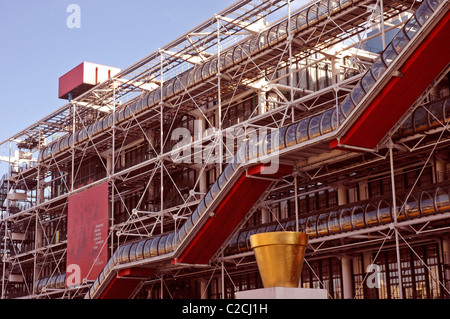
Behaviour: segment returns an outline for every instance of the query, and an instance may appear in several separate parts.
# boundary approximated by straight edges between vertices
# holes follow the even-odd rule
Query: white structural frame
[[[251,130],[263,127],[278,128],[301,116],[322,110],[333,101],[336,106],[346,97],[377,56],[362,49],[368,40],[381,36],[385,47],[385,33],[401,26],[404,22],[393,23],[394,16],[408,13],[413,1],[400,5],[385,1],[356,1],[337,15],[304,31],[302,36],[295,38],[291,33],[291,16],[309,5],[293,7],[298,1],[243,0],[236,3],[112,78],[104,82],[0,144],[8,147],[8,162],[19,164],[19,158],[12,159],[13,144],[36,143],[31,149],[38,155],[46,144],[42,142],[63,133],[72,133],[73,143],[67,150],[35,164],[17,174],[8,169],[7,190],[13,192],[23,186],[33,206],[16,213],[10,213],[11,200],[6,198],[6,208],[0,222],[4,227],[3,246],[19,247],[21,243],[12,243],[8,224],[29,224],[34,226],[34,248],[23,253],[4,254],[2,262],[2,298],[5,298],[8,283],[7,266],[24,272],[22,265],[33,265],[33,278],[24,278],[28,295],[37,298],[55,296],[74,298],[82,296],[92,283],[86,282],[76,288],[36,290],[34,283],[43,276],[42,271],[46,263],[54,266],[49,276],[62,272],[61,266],[67,252],[67,240],[58,241],[46,235],[46,229],[57,221],[63,223],[67,215],[67,201],[70,196],[105,182],[109,182],[111,209],[108,242],[110,255],[123,243],[133,238],[143,238],[175,228],[190,215],[206,190],[206,170],[212,167],[210,163],[192,164],[198,175],[193,188],[186,198],[172,177],[180,170],[173,162],[172,153],[180,149],[168,149],[171,130],[182,115],[194,116],[205,125],[215,127],[209,134],[194,137],[189,146],[211,158],[214,148],[218,149],[217,174],[221,173],[227,157],[224,137],[231,135],[237,138]],[[185,87],[183,93],[160,101],[145,117],[133,115],[123,123],[114,123],[100,135],[89,134],[86,141],[75,145],[75,133],[108,114],[115,115],[143,94],[156,89],[163,98],[166,83],[173,77],[239,43],[247,36],[268,29],[280,20],[279,13],[287,17],[288,35],[285,41],[258,54],[246,57],[238,64],[223,72],[219,71],[203,90]],[[290,186],[298,197],[298,183],[305,185],[305,176],[312,182],[327,175],[321,171],[325,164],[356,156],[354,152],[340,151],[327,151],[319,145],[317,151],[312,148],[305,149],[303,159],[293,161],[286,153],[281,153],[281,159],[291,166],[293,162],[297,169],[292,177],[294,182],[283,180],[272,185],[270,190]],[[310,248],[313,253],[329,250],[322,244],[347,236],[366,236],[361,245],[371,241],[382,242],[395,233],[395,244],[400,274],[400,240],[407,241],[400,231],[406,226],[416,225],[423,226],[435,220],[448,220],[448,213],[400,223],[395,219],[393,224],[310,240]],[[224,279],[227,274],[226,263],[238,264],[240,259],[252,254],[224,256],[226,245],[258,208],[264,207],[269,190],[255,205],[233,234],[210,262],[211,269],[221,265],[222,298],[225,297]],[[308,69],[319,65],[330,66],[334,82],[314,90],[297,87],[293,79],[306,75]],[[257,100],[253,113],[243,121],[224,128],[224,120],[232,103],[256,96]],[[103,172],[99,178],[86,185],[75,185],[83,162],[86,157],[96,157]],[[395,203],[395,182],[394,149],[400,150],[402,144],[388,144],[388,155],[384,154],[387,140],[382,142],[376,150],[363,150],[374,155],[373,162],[389,158],[393,192],[392,197]],[[116,169],[124,160],[126,151],[139,144],[146,144],[153,156],[125,168]],[[159,184],[159,205],[152,211],[139,208],[152,183]],[[368,19],[376,9],[381,7],[380,31],[366,37]],[[320,39],[327,31],[326,27],[343,28],[345,18],[358,23],[324,42]],[[180,204],[171,206],[166,203],[164,184],[175,188]],[[135,208],[128,209],[124,197],[131,191],[143,192]],[[68,191],[55,197],[48,189],[59,177]],[[419,146],[432,153],[437,146],[448,145],[449,139],[443,138],[432,144],[418,144],[412,151],[417,150]],[[179,265],[160,270],[159,279],[163,288],[166,273],[177,272],[192,265]],[[115,205],[118,201],[127,209],[125,222],[115,220]],[[352,58],[349,65],[339,64],[345,57]],[[382,237],[371,240],[367,236],[379,232]],[[124,185],[143,183],[145,185],[127,189]],[[268,51],[272,54],[271,59],[260,61]],[[376,2],[372,10],[361,10]],[[36,180],[36,186],[26,184],[31,180]],[[298,202],[296,201],[296,217],[298,221]],[[391,21],[391,25],[386,28],[385,20]],[[254,74],[253,78],[243,78],[249,74]],[[159,130],[159,140],[153,134]],[[222,61],[218,58],[218,71]],[[214,121],[207,114],[215,115]],[[400,286],[400,298],[404,297]],[[443,133],[449,129],[443,126]],[[417,233],[426,231],[420,228]]]

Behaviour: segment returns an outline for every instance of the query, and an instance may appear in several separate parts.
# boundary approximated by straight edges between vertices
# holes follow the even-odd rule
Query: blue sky
[[[0,8],[0,142],[19,132],[65,104],[66,101],[58,99],[58,78],[83,61],[105,64],[125,69],[206,20],[235,2],[234,0],[126,0],[21,0],[9,1],[1,0]],[[72,2],[81,8],[81,29],[69,29],[65,23],[70,14],[65,11]]]

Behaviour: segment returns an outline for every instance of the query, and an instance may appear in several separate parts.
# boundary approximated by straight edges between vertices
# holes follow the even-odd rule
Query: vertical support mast
[[[41,184],[40,171],[41,167],[40,162],[37,167],[37,181],[36,192],[37,190],[36,199],[36,204],[38,205],[44,202],[44,197],[45,195],[43,191],[41,194]],[[39,214],[39,210],[34,210],[35,218],[35,225],[34,244],[35,249],[37,249],[38,244]],[[33,285],[37,281],[38,277],[37,268],[37,258],[38,254],[34,254],[33,267]],[[38,151],[39,155],[41,151],[42,129],[41,124],[39,124],[39,134]],[[33,293],[37,292],[33,290]]]
[[[401,272],[401,262],[399,246],[399,238],[397,224],[397,206],[396,202],[395,179],[394,171],[393,152],[393,143],[391,139],[390,139],[387,145],[389,150],[390,164],[391,185],[392,191],[392,203],[393,224],[395,235],[396,256],[397,260],[397,267],[399,286],[399,295],[400,299],[403,299],[402,275]]]
[[[108,180],[109,180],[111,187],[111,228],[114,232],[114,226],[115,204],[115,180],[114,178],[116,161],[115,160],[115,143],[116,121],[116,92],[115,87],[116,83],[113,77],[112,83],[113,87],[113,114],[112,137],[112,145],[111,158],[110,163],[111,161],[111,167],[109,173],[108,171],[109,176]],[[112,235],[111,240],[110,255],[113,256],[114,250],[114,235]]]
[[[219,159],[219,174],[223,173],[222,172],[223,152],[222,128],[222,112],[221,89],[221,83],[222,73],[220,72],[221,66],[221,60],[220,56],[221,52],[220,33],[220,20],[216,15],[217,29],[217,63],[218,63],[217,67],[218,73],[217,71],[218,96],[217,94],[218,102],[218,131],[219,129],[218,135],[219,143],[218,141]]]
[[[294,99],[293,77],[292,58],[293,60],[292,53],[292,40],[293,38],[291,30],[291,0],[288,0],[288,36],[289,42],[288,40],[289,60],[289,76],[290,96],[290,102],[292,103]],[[294,108],[292,105],[292,112],[294,112]]]
[[[383,51],[386,47],[385,31],[384,24],[384,5],[383,0],[380,0],[380,19],[381,35]]]
[[[71,179],[71,190],[69,191],[73,192],[74,191],[74,187],[75,167],[75,138],[76,134],[75,136],[76,129],[75,131],[76,117],[76,104],[72,102],[72,118],[73,116],[72,123],[72,146],[71,144],[72,151],[72,160]],[[69,94],[70,98],[69,98],[71,101],[71,93]]]
[[[223,252],[222,250],[221,269],[221,292],[222,298],[220,299],[226,299],[225,292],[226,292],[225,287],[225,272],[224,257]]]
[[[163,227],[164,213],[163,215],[164,207],[164,192],[163,179],[164,169],[163,164],[164,142],[164,121],[163,112],[164,108],[163,97],[163,83],[164,79],[163,72],[163,55],[160,50],[160,78],[161,76],[160,83],[160,88],[161,92],[160,94],[161,98],[159,103],[160,105],[160,184],[160,193],[161,199],[160,203],[161,219],[161,232],[162,234],[164,229]]]
[[[295,191],[294,189],[295,197],[295,212],[296,228],[295,226],[296,232],[299,232],[299,216],[298,197],[298,173],[296,170],[294,173],[294,183]]]
[[[5,277],[6,271],[7,247],[8,247],[7,243],[8,233],[8,222],[4,222],[5,226],[4,237],[2,263],[3,268],[2,277],[2,288],[1,299],[5,299],[6,285],[6,281]],[[10,213],[10,208],[8,195],[10,186],[11,172],[11,151],[12,153],[11,144],[11,140],[9,140],[9,144],[8,167],[8,171],[7,190],[5,194],[7,196],[5,197],[6,203],[6,217],[9,217]]]

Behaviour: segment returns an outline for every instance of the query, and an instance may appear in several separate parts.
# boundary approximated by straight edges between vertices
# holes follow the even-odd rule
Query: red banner
[[[108,200],[108,183],[105,183],[69,197],[68,202],[68,224],[67,257],[66,284],[69,286],[80,284],[84,279],[89,280],[95,280],[98,276],[106,264],[107,260],[108,212],[109,201]]]

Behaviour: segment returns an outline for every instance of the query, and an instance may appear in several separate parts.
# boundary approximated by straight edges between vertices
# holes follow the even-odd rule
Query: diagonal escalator
[[[299,149],[308,143],[309,146],[321,142],[327,142],[331,148],[350,146],[365,148],[373,148],[378,144],[418,98],[426,88],[449,64],[450,50],[448,43],[450,36],[449,1],[429,0],[423,2],[414,14],[382,53],[345,100],[338,106],[278,129],[270,134],[260,136],[256,143],[264,144],[269,159]],[[259,163],[249,164],[249,142],[245,142],[240,148],[237,154],[224,170],[195,210],[182,226],[177,230],[123,245],[117,249],[84,298],[128,298],[143,279],[154,274],[155,268],[163,263],[172,263],[203,264],[207,263],[229,236],[247,213],[274,181],[290,174],[291,167],[280,166],[277,172],[267,173],[267,166]]]

